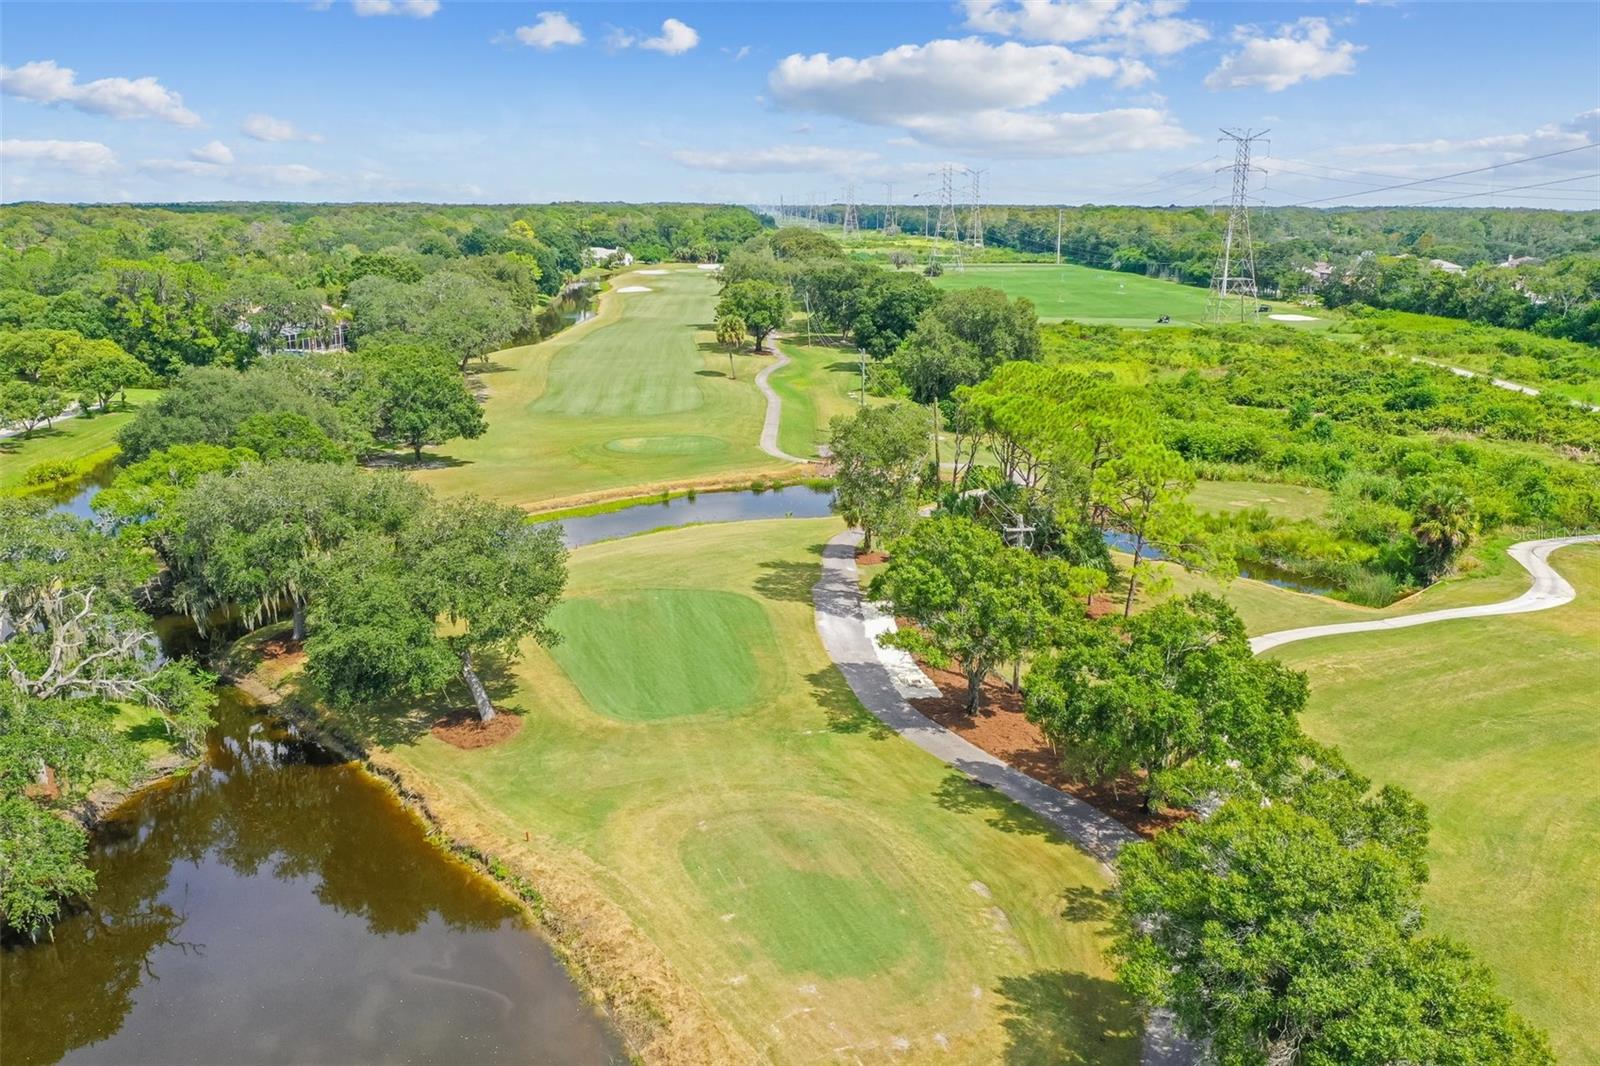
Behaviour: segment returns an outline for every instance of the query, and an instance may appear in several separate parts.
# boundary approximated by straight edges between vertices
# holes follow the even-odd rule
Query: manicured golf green
[[[128,390],[126,407],[112,409],[110,413],[56,420],[51,426],[38,428],[26,437],[18,435],[0,439],[0,492],[20,488],[28,471],[37,465],[45,463],[81,463],[96,458],[108,460],[114,456],[118,431],[133,417],[134,410],[155,396],[156,390]]]
[[[737,593],[712,590],[657,588],[611,597],[568,598],[556,611],[553,622],[565,637],[551,653],[578,688],[590,708],[622,721],[644,721],[710,712],[737,713],[751,710],[763,684],[753,649],[772,643],[775,634],[758,602]],[[769,689],[780,681],[768,678]]]
[[[555,618],[568,643],[552,652],[533,646],[505,679],[501,703],[526,715],[519,733],[492,748],[463,751],[426,736],[388,751],[426,793],[483,830],[489,849],[517,865],[573,870],[605,897],[595,915],[615,908],[655,948],[730,1043],[708,1061],[1032,1063],[1132,1063],[1138,1058],[1138,1015],[1114,984],[1104,959],[1104,870],[1026,812],[882,729],[861,709],[817,640],[811,598],[822,543],[841,527],[835,519],[739,523],[687,528],[587,546],[572,553],[570,601]],[[567,914],[564,919],[590,929],[590,917]]]
[[[984,286],[1002,289],[1014,298],[1023,296],[1033,301],[1041,320],[1048,322],[1066,320],[1131,327],[1155,327],[1160,316],[1170,316],[1173,325],[1192,325],[1206,322],[1208,291],[1202,288],[1140,275],[1067,264],[972,264],[959,271],[949,267],[934,281],[937,286],[951,290]],[[1293,306],[1272,304],[1274,311],[1300,311]]]
[[[835,346],[826,343],[806,344],[796,335],[780,342],[791,363],[773,374],[768,380],[783,401],[783,410],[779,438],[780,447],[791,454],[808,457],[818,453],[818,445],[827,442],[831,418],[858,410],[861,378],[859,357],[853,347],[842,344]]]
[[[1531,1020],[1549,1029],[1561,1062],[1600,1062],[1600,722],[1595,699],[1600,677],[1600,546],[1561,549],[1551,560],[1580,593],[1575,603],[1539,613],[1453,621],[1405,630],[1328,638],[1289,645],[1271,654],[1311,675],[1311,700],[1304,724],[1313,737],[1338,744],[1355,766],[1382,782],[1402,784],[1428,804],[1433,825],[1428,901],[1435,926],[1471,944],[1497,973],[1502,988]]]
[[[452,442],[436,450],[439,464],[416,472],[419,479],[446,493],[472,492],[532,508],[556,501],[640,492],[669,485],[706,484],[740,475],[793,470],[758,449],[765,402],[752,380],[767,358],[738,355],[737,380],[729,378],[729,359],[709,336],[717,287],[711,272],[677,268],[660,275],[624,274],[611,279],[617,289],[638,286],[650,291],[606,293],[597,318],[573,327],[540,344],[499,352],[480,378],[488,393],[484,411],[489,430],[477,440]]]

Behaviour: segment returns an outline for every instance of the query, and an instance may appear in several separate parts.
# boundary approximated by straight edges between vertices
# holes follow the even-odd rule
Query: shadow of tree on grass
[[[861,705],[846,680],[832,665],[805,676],[811,686],[813,697],[824,710],[828,721],[828,730],[833,733],[851,735],[865,735],[871,739],[880,740],[893,736],[893,731]]]
[[[1071,922],[1108,922],[1114,912],[1114,895],[1109,889],[1096,889],[1088,886],[1080,885],[1067,888],[1062,894],[1062,904],[1061,917]]]
[[[816,561],[804,562],[773,560],[760,563],[760,572],[753,585],[754,590],[765,599],[783,602],[811,603],[814,587],[821,571]]]
[[[1141,1024],[1133,1001],[1115,982],[1075,972],[1057,970],[1002,978],[996,990],[1002,1000],[1000,1007],[1007,1043],[1001,1059],[1008,1066],[1060,1066],[1064,1064],[1134,1064],[1139,1061]]]
[[[941,808],[958,813],[975,813],[981,815],[993,827],[1005,832],[1042,837],[1056,843],[1067,842],[1047,823],[993,788],[958,771],[950,771],[942,779],[933,796]]]

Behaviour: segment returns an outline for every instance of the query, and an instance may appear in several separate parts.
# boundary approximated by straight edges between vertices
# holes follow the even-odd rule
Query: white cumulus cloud
[[[1257,27],[1245,26],[1235,27],[1234,38],[1242,47],[1222,60],[1221,64],[1206,77],[1204,84],[1208,89],[1217,90],[1259,87],[1269,92],[1277,92],[1304,81],[1354,73],[1356,55],[1365,47],[1346,41],[1336,41],[1327,20],[1317,17],[1303,17],[1294,22],[1282,25],[1275,36],[1266,36]]]
[[[640,41],[640,47],[661,52],[670,55],[678,55],[693,49],[699,43],[699,36],[696,30],[676,18],[668,18],[663,21],[659,35]]]
[[[190,150],[189,155],[192,160],[219,165],[226,165],[234,162],[234,154],[228,146],[216,139],[207,144]]]
[[[1043,103],[1063,89],[1077,87],[1092,78],[1116,78],[1124,66],[1111,57],[1086,55],[1055,45],[1030,46],[1009,42],[993,45],[977,38],[935,40],[921,45],[903,45],[871,57],[859,58],[793,54],[782,60],[769,76],[769,87],[776,101],[790,108],[838,115],[870,123],[897,124],[906,116],[973,113],[992,109],[1034,106]]]
[[[562,46],[570,46],[582,44],[585,38],[579,26],[570,20],[564,12],[544,11],[538,13],[535,23],[517,28],[514,32],[514,38],[522,44],[547,50]]]
[[[739,151],[682,149],[671,152],[671,158],[685,166],[728,173],[764,173],[821,171],[842,172],[874,162],[879,158],[877,153],[863,150],[806,145],[780,145]]]
[[[403,16],[417,18],[429,18],[439,10],[440,6],[439,0],[354,0],[353,5],[355,13],[362,17],[391,16]]]
[[[98,142],[88,141],[5,139],[0,141],[0,158],[7,161],[43,164],[86,174],[104,173],[117,168],[115,153],[107,146]]]
[[[1174,16],[1187,6],[1186,0],[964,0],[968,28],[998,35],[1061,44],[1091,42],[1096,49],[1170,55],[1209,38],[1210,33],[1202,23]]]
[[[295,126],[292,122],[262,113],[248,115],[239,128],[243,134],[255,140],[271,142],[285,142],[294,141],[321,142],[324,138],[319,134],[304,131]]]
[[[181,95],[161,85],[155,77],[128,78],[110,77],[79,83],[74,70],[60,66],[53,60],[32,61],[15,68],[0,66],[0,93],[42,103],[69,106],[81,111],[122,119],[153,119],[183,126],[200,125],[200,117],[184,106]]]
[[[1140,60],[1079,53],[1058,45],[993,44],[975,37],[902,46],[867,58],[793,54],[781,61],[768,77],[773,100],[786,107],[904,129],[923,143],[965,147],[1012,155],[1068,155],[1174,147],[1193,140],[1164,110],[1137,107],[1090,113],[1045,110],[1041,107],[1063,90],[1076,88],[1093,79],[1113,80],[1122,87],[1140,84],[1153,74]]]

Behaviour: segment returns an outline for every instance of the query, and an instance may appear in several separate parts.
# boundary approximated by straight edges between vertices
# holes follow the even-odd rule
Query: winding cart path
[[[862,533],[853,529],[833,537],[824,548],[821,575],[813,590],[816,626],[823,645],[862,705],[896,733],[970,777],[1025,806],[1107,865],[1123,847],[1140,839],[1132,831],[1099,810],[1016,769],[922,715],[906,701],[881,655],[869,620],[872,615],[860,590],[855,555]],[[1532,576],[1534,584],[1520,596],[1498,603],[1431,611],[1403,617],[1284,630],[1252,638],[1251,647],[1257,653],[1292,642],[1325,636],[1411,627],[1449,620],[1532,612],[1561,606],[1575,599],[1576,590],[1549,565],[1548,556],[1560,548],[1583,543],[1600,543],[1600,534],[1519,542],[1507,550]],[[1141,1059],[1143,1066],[1189,1066],[1201,1060],[1197,1047],[1177,1033],[1171,1015],[1157,1010],[1147,1021]],[[769,394],[769,427],[774,427],[775,396]]]

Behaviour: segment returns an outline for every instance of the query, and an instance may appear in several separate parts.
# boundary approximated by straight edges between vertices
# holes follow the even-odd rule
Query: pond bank
[[[277,693],[248,678],[244,688],[220,687],[217,724],[189,772],[146,784],[98,822],[89,860],[99,882],[93,897],[62,920],[45,943],[7,945],[0,981],[6,1024],[0,1032],[0,1058],[10,1064],[143,1061],[182,1062],[362,1061],[399,1039],[415,1062],[536,1061],[584,1066],[630,1061],[624,1043],[587,1002],[549,941],[536,933],[542,917],[453,855],[392,785],[248,695]],[[229,1009],[196,1012],[191,1005],[203,997],[222,997]]]
[[[729,1061],[754,1061],[755,1052],[727,1030],[626,914],[593,884],[601,875],[587,860],[526,831],[521,846],[505,847],[515,834],[493,829],[484,820],[491,815],[459,803],[379,747],[367,745],[323,710],[279,691],[293,683],[292,672],[271,683],[257,672],[234,678],[241,688],[271,703],[275,712],[359,767],[429,827],[429,840],[517,899],[575,986],[606,1015],[632,1056],[652,1066],[716,1066]]]

